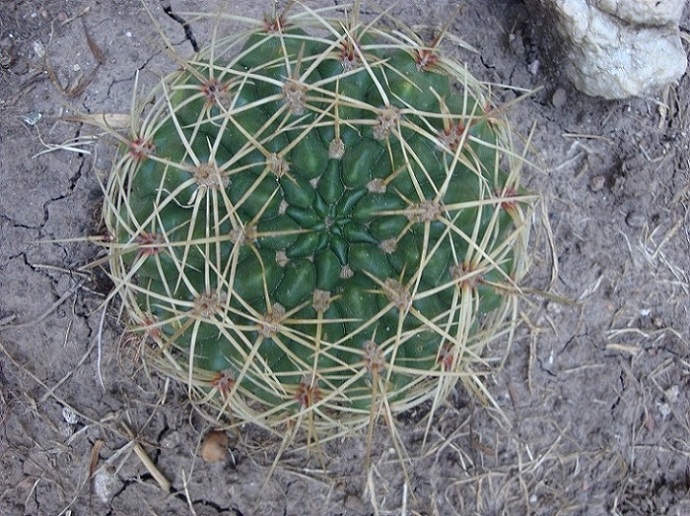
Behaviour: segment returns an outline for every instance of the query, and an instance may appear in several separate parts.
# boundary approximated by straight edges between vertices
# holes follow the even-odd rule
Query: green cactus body
[[[247,420],[271,427],[310,411],[318,426],[367,422],[370,412],[387,404],[394,413],[446,393],[511,311],[525,260],[526,216],[531,200],[519,192],[504,122],[483,110],[490,102],[463,68],[437,55],[428,65],[425,58],[437,51],[401,41],[384,31],[361,25],[344,32],[340,23],[302,14],[292,22],[283,20],[256,28],[243,37],[223,40],[162,81],[131,145],[124,149],[110,180],[104,218],[114,238],[110,267],[134,322],[158,344],[151,351],[161,369],[182,379],[204,400]],[[309,36],[307,27],[315,21],[328,27],[327,35]]]

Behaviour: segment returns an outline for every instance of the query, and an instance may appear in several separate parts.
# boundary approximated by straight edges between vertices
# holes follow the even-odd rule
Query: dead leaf
[[[228,450],[228,438],[227,433],[223,431],[213,430],[208,433],[201,446],[201,456],[204,461],[208,463],[218,462],[222,461],[226,458]]]

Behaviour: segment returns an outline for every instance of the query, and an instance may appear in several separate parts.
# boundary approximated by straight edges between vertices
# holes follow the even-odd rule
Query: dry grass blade
[[[129,436],[133,443],[133,451],[149,473],[153,477],[164,492],[169,493],[171,489],[171,483],[166,477],[156,466],[139,442],[137,442],[136,437],[130,428],[126,424],[122,423],[122,427],[125,434]]]
[[[93,498],[94,488],[95,474],[98,466],[99,456],[100,450],[103,444],[103,441],[99,439],[93,445],[91,451],[89,466],[88,471],[88,477],[90,480],[90,505],[93,506]]]

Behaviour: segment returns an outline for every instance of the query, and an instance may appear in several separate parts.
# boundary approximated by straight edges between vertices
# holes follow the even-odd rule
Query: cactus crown
[[[134,116],[134,125],[109,178],[103,217],[110,233],[110,271],[134,325],[151,339],[146,358],[157,368],[186,382],[196,402],[271,429],[307,418],[313,428],[326,431],[365,424],[378,412],[396,413],[430,399],[440,402],[463,374],[468,374],[488,341],[511,328],[520,279],[525,269],[528,219],[532,201],[518,186],[519,158],[512,150],[509,129],[499,112],[492,111],[489,90],[462,67],[410,35],[357,21],[326,18],[327,11],[304,11],[267,19],[242,34],[220,39],[162,80]]]

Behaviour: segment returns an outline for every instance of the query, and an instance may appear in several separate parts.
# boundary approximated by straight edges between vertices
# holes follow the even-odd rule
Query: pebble
[[[598,192],[602,190],[605,185],[606,179],[603,175],[598,175],[592,177],[589,182],[589,187],[592,192]]]
[[[366,514],[367,508],[361,498],[353,495],[348,495],[345,500],[344,504],[346,508],[354,513],[359,514]]]
[[[533,75],[537,75],[539,71],[540,67],[540,62],[537,58],[528,65],[528,69],[529,73]]]
[[[508,37],[508,44],[510,49],[515,55],[520,56],[524,55],[525,49],[523,41],[521,37],[514,33],[510,33]]]
[[[664,396],[666,400],[670,403],[674,403],[678,400],[679,394],[679,386],[675,385],[664,391]]]
[[[44,57],[46,53],[44,45],[39,41],[37,40],[33,42],[33,49],[37,57],[40,59]]]
[[[95,474],[93,480],[93,490],[104,504],[109,504],[113,497],[122,487],[124,483],[117,475],[114,468],[111,466],[107,466],[99,469]]]
[[[553,94],[551,99],[552,105],[556,108],[561,108],[566,104],[567,100],[567,94],[565,88],[557,88]]]
[[[172,431],[163,436],[160,442],[161,447],[165,449],[172,449],[178,446],[181,440],[179,432],[175,431]]]
[[[633,210],[628,213],[625,220],[628,226],[634,228],[642,228],[646,223],[646,216],[639,212]]]
[[[62,409],[62,415],[66,423],[70,425],[76,425],[79,421],[79,416],[72,408],[68,406],[64,406]]]
[[[547,312],[551,315],[561,315],[563,310],[562,311],[562,307],[560,303],[554,302],[548,301],[550,302],[547,302],[545,307]]]

